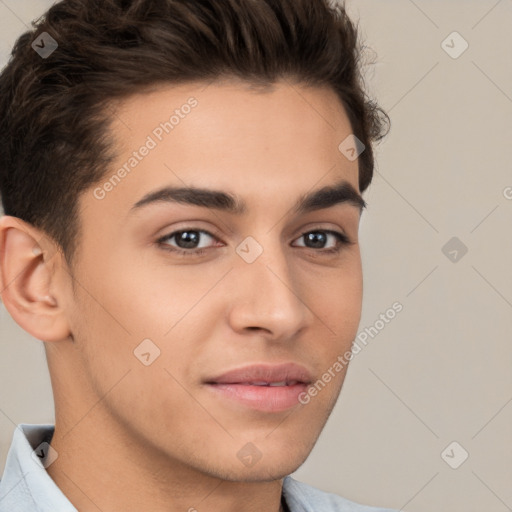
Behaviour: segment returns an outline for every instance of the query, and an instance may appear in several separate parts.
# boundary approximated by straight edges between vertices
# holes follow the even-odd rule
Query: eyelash
[[[205,234],[215,239],[218,239],[215,235],[205,230],[192,228],[184,228],[170,233],[158,239],[156,243],[162,249],[166,251],[171,252],[180,256],[189,257],[198,257],[203,255],[213,247],[197,249],[188,249],[190,250],[176,248],[171,246],[165,242],[173,238],[174,236],[184,232],[190,231]],[[324,233],[334,235],[337,239],[339,243],[336,248],[326,249],[316,249],[308,247],[303,247],[314,252],[319,252],[325,254],[338,254],[346,246],[351,245],[354,243],[343,233],[331,230],[321,229],[307,231],[298,237],[299,239],[308,234],[315,233]]]

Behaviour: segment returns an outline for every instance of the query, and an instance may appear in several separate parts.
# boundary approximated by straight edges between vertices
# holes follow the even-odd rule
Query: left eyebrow
[[[359,209],[360,213],[367,205],[363,198],[349,182],[342,181],[332,186],[326,186],[320,189],[304,195],[297,201],[294,210],[297,214],[302,214],[317,210],[328,208],[341,203],[347,203],[352,205]]]
[[[237,196],[223,191],[188,186],[190,187],[166,187],[149,193],[132,206],[130,213],[150,204],[162,202],[175,202],[219,210],[238,215],[246,214],[248,210],[246,202]],[[366,206],[366,202],[352,185],[344,180],[335,184],[304,194],[298,199],[293,208],[295,214],[303,214],[314,211],[329,208],[341,203],[348,203],[359,209],[360,213]]]

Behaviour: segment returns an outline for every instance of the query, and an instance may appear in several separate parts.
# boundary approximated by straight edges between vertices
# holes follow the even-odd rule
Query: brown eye
[[[208,239],[216,241],[216,237],[207,231],[199,229],[189,228],[191,229],[184,229],[170,233],[161,238],[156,243],[164,249],[184,255],[192,255],[204,254],[205,250],[215,245],[208,245]],[[171,244],[170,242],[174,240]]]
[[[298,240],[304,240],[304,245],[300,245],[303,247],[322,250],[326,252],[336,252],[340,250],[342,246],[349,244],[351,242],[344,233],[328,230],[315,230],[303,234]],[[329,241],[329,236],[334,238],[334,244],[329,247],[324,247]]]

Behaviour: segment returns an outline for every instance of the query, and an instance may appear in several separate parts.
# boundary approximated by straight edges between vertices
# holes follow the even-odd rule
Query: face
[[[215,83],[160,88],[119,102],[111,128],[119,155],[103,180],[80,197],[81,234],[76,263],[68,277],[73,289],[66,313],[73,340],[56,344],[49,359],[56,396],[56,414],[71,428],[91,405],[79,410],[77,404],[96,404],[94,425],[86,417],[78,428],[113,428],[128,442],[172,463],[224,479],[252,481],[280,478],[294,471],[308,456],[330,413],[341,388],[346,368],[331,370],[355,338],[361,314],[362,280],[358,232],[360,214],[357,161],[346,159],[337,146],[352,133],[349,121],[334,91],[279,83],[270,91],[255,91],[236,83]],[[336,187],[336,193],[310,197],[325,187]],[[316,396],[305,395],[319,379]]]

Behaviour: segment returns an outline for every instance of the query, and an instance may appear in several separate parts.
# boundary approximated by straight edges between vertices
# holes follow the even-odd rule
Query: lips
[[[303,366],[295,363],[287,363],[276,365],[253,365],[232,370],[215,377],[205,380],[206,387],[222,400],[228,400],[232,405],[235,401],[240,405],[264,412],[279,412],[291,408],[299,403],[298,398],[301,393],[306,390],[312,379],[311,373]]]
[[[244,384],[263,385],[287,383],[302,383],[307,384],[311,383],[312,379],[310,372],[303,366],[295,363],[288,363],[277,365],[253,365],[240,368],[229,371],[219,376],[206,380],[207,383],[220,384]]]

